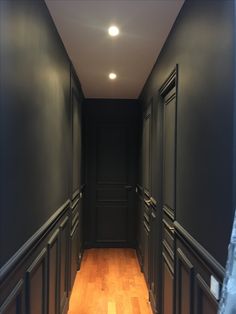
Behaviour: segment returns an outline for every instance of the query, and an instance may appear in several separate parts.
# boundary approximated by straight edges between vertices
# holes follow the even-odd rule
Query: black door
[[[162,253],[162,273],[163,299],[162,310],[163,314],[174,314],[174,280],[175,276],[174,272],[175,258],[174,254],[175,236],[173,223],[175,218],[176,176],[176,111],[177,107],[176,94],[176,87],[177,69],[175,69],[167,80],[161,92],[161,95],[163,99],[163,201],[163,222]]]
[[[126,243],[128,240],[128,201],[129,193],[132,188],[129,184],[128,179],[128,128],[124,125],[101,125],[97,126],[96,137],[97,135],[96,161],[96,208],[95,212],[97,224],[96,225],[96,242],[103,243]]]
[[[151,207],[150,209],[151,186],[151,148],[152,114],[152,102],[150,102],[147,107],[144,113],[143,122],[143,183],[144,193],[143,216],[143,264],[144,274],[148,287],[150,284],[150,252],[153,250],[150,246],[150,215]]]
[[[137,208],[135,205],[136,196],[135,189],[137,182],[137,142],[138,138],[137,134],[139,113],[138,105],[136,101],[128,100],[87,100],[84,105],[85,138],[86,152],[86,183],[84,215],[84,247],[135,247],[136,242],[136,230]]]

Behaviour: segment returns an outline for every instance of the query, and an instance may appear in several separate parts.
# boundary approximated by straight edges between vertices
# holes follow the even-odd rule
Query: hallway
[[[32,1],[0,0],[0,257],[0,314],[217,314],[222,292],[230,237],[236,205],[236,33],[236,0],[225,1],[211,0],[198,1],[184,0],[48,0]]]
[[[90,249],[84,251],[81,268],[76,277],[71,296],[68,314],[152,314],[148,300],[148,293],[143,275],[140,271],[140,269],[136,255],[135,250],[131,249]]]

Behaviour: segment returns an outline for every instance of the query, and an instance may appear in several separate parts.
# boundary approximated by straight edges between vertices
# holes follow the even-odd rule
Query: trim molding
[[[16,266],[22,264],[24,260],[35,245],[41,241],[41,240],[47,233],[56,223],[68,208],[70,205],[70,200],[68,199],[40,228],[31,236],[11,258],[4,264],[0,270],[0,282],[4,282],[3,281],[11,271],[13,271]]]
[[[141,272],[143,273],[143,257],[142,257],[140,248],[137,246],[135,250],[136,251],[136,255],[138,260]]]
[[[156,303],[155,296],[153,294],[152,290],[149,289],[149,299],[152,311],[153,314],[158,314],[157,308],[156,307]]]
[[[4,311],[6,311],[11,304],[11,302],[15,300],[21,293],[22,295],[23,289],[23,281],[21,278],[20,280],[13,289],[7,298],[1,306],[0,309],[0,313],[4,313]],[[18,309],[21,314],[22,309],[21,307],[20,309]]]
[[[74,202],[74,199],[78,197],[80,192],[81,188],[79,188],[75,190],[72,195],[72,199]]]
[[[174,69],[170,74],[168,77],[168,78],[163,84],[160,88],[159,90],[161,95],[163,96],[164,95],[175,85],[176,87],[177,83],[176,85],[177,78],[178,66],[177,63]]]
[[[175,231],[176,235],[185,243],[198,260],[201,259],[203,263],[207,266],[207,268],[213,269],[216,274],[223,280],[224,276],[225,270],[221,264],[195,239],[176,221],[174,223]]]

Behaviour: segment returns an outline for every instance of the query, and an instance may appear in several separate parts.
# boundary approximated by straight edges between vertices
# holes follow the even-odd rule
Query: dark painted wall
[[[0,145],[0,163],[1,167],[0,184],[1,195],[0,200],[0,266],[4,264],[37,229],[71,196],[70,191],[72,183],[71,169],[72,157],[72,112],[70,102],[70,62],[63,45],[44,2],[40,1],[0,1],[0,80],[1,84]]]
[[[164,47],[140,96],[140,101],[145,105],[154,96],[154,107],[160,107],[158,91],[177,63],[179,67],[177,117],[177,177],[176,220],[224,266],[226,258],[228,242],[232,223],[233,205],[232,184],[233,168],[233,117],[234,101],[233,97],[234,73],[234,1],[186,1]],[[154,132],[159,140],[155,142],[155,148],[153,152],[153,189],[152,194],[157,200],[161,200],[161,176],[157,175],[160,171],[160,158],[158,159],[160,140],[157,121],[160,117],[156,113],[154,117]]]

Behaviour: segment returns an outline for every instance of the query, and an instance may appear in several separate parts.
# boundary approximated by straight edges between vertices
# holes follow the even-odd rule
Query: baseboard
[[[155,299],[151,290],[149,290],[149,299],[151,307],[153,314],[158,314],[158,311],[157,311]]]
[[[136,253],[137,257],[140,267],[141,272],[143,272],[143,259],[140,251],[138,247],[136,247]]]

